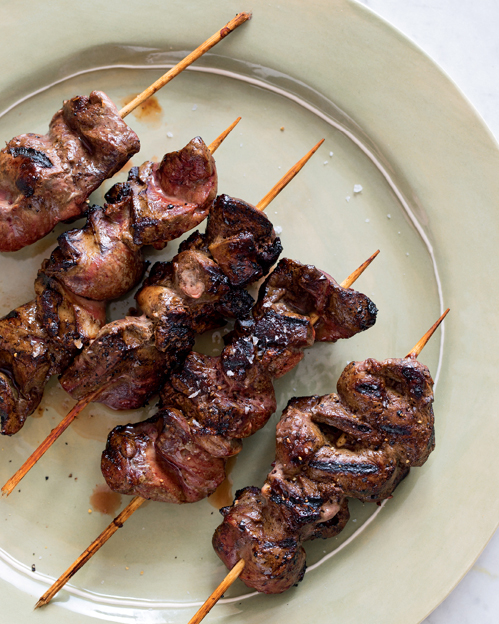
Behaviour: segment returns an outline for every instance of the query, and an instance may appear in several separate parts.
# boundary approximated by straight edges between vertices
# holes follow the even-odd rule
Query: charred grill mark
[[[403,367],[402,370],[402,374],[407,381],[411,386],[411,392],[419,399],[423,396],[424,392],[424,378],[420,372],[411,367]]]
[[[18,157],[22,157],[27,158],[43,168],[51,168],[54,166],[50,159],[44,153],[29,147],[12,147],[8,149],[9,154],[13,156],[14,158]]]
[[[381,400],[382,397],[381,386],[375,383],[371,383],[363,382],[365,383],[360,383],[355,386],[356,391],[357,391],[361,394],[367,396],[371,396]]]
[[[312,461],[309,465],[312,468],[335,474],[340,473],[345,473],[355,475],[362,475],[375,474],[379,471],[377,466],[372,464],[335,462]]]
[[[379,428],[383,431],[390,434],[401,435],[410,435],[411,431],[410,428],[391,424],[392,425],[380,425]]]

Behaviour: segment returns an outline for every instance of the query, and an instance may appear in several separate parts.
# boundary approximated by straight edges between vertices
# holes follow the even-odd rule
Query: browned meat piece
[[[209,213],[206,232],[203,236],[195,232],[179,249],[199,249],[208,250],[232,285],[243,287],[265,276],[281,254],[282,246],[267,216],[246,202],[224,195],[220,195]]]
[[[204,435],[198,431],[195,425],[189,424],[180,411],[173,409],[164,409],[155,416],[141,423],[116,427],[109,435],[106,447],[102,455],[101,469],[110,488],[120,493],[138,495],[148,499],[173,503],[186,503],[195,502],[211,494],[225,478],[225,468],[226,458],[240,451],[240,443],[229,441],[221,438],[216,442],[211,440],[208,447],[204,441]]]
[[[142,256],[141,248],[133,243],[131,232],[130,202],[126,192],[131,190],[125,185],[115,185],[115,199],[120,191],[125,193],[120,202],[116,201],[112,204],[106,204],[104,208],[95,206],[89,212],[86,225],[82,228],[68,231],[58,237],[59,246],[52,252],[49,262],[45,264],[44,271],[46,275],[55,277],[74,293],[90,299],[99,300],[111,300],[123,295],[136,285],[143,275],[146,266]]]
[[[324,516],[332,514],[332,518],[315,524],[316,532],[304,535],[289,526],[287,508],[285,502],[275,497],[269,498],[264,491],[254,487],[248,487],[236,493],[233,505],[221,509],[224,519],[221,525],[217,528],[213,537],[213,548],[228,568],[232,568],[241,558],[245,561],[245,566],[239,578],[250,587],[267,594],[282,593],[302,580],[306,567],[306,555],[301,541],[318,537],[332,537],[342,530],[349,518],[348,508],[346,500],[330,505]],[[320,504],[317,499],[314,503],[315,515],[320,516]]]
[[[271,377],[279,378],[294,368],[304,358],[304,349],[313,345],[314,341],[314,331],[310,320],[306,317],[291,313],[284,314],[282,308],[277,312],[270,310],[256,321],[249,319],[236,323],[234,331],[225,338],[231,340],[236,336],[250,339],[256,348],[256,356],[258,360]]]
[[[315,341],[334,342],[341,338],[348,338],[371,327],[376,321],[377,308],[367,296],[351,289],[344,289],[328,274],[310,265],[304,265],[296,261],[283,258],[261,287],[258,301],[254,309],[254,315],[258,320],[271,309],[279,313],[287,314],[292,313],[314,318]]]
[[[171,405],[182,410],[189,422],[195,421],[204,432],[210,435],[232,438],[243,438],[251,435],[264,426],[276,408],[276,399],[270,376],[258,365],[238,366],[240,354],[231,352],[231,348],[225,347],[222,357],[212,357],[194,352],[189,354],[181,371],[172,375],[161,391],[162,406]]]
[[[0,320],[0,402],[1,434],[12,435],[21,429],[26,419],[37,407],[42,397],[44,388],[50,376],[61,373],[83,345],[92,339],[105,321],[105,305],[89,301],[69,293],[59,284],[54,281],[43,286],[39,280],[37,284],[38,299],[16,309]]]
[[[288,479],[298,474],[307,476],[316,483],[333,481],[348,496],[367,501],[377,501],[389,497],[396,486],[406,475],[411,466],[421,466],[434,448],[433,381],[427,368],[414,359],[392,359],[381,362],[370,359],[363,362],[349,363],[338,380],[338,394],[291,400],[277,427],[277,462],[284,467]]]
[[[167,243],[193,228],[205,219],[215,199],[217,191],[217,176],[215,162],[210,151],[201,138],[197,136],[180,151],[166,154],[160,164],[149,162],[144,163],[140,168],[133,168],[129,174],[128,183],[132,191],[133,239],[135,244],[142,245],[148,244],[161,248]]]
[[[105,303],[86,299],[67,290],[57,279],[47,277],[44,272],[45,261],[35,282],[35,292],[37,296],[37,315],[41,324],[44,328],[51,340],[66,350],[80,349],[94,338],[106,320]]]
[[[5,435],[14,435],[23,425],[25,420],[37,407],[41,399],[44,387],[49,378],[61,364],[65,364],[64,359],[58,362],[51,352],[51,344],[47,333],[40,324],[36,312],[36,302],[33,301],[16,309],[0,320],[0,405],[1,433]]]
[[[187,310],[191,321],[190,327],[198,334],[225,325],[225,316],[234,317],[244,317],[249,313],[253,300],[246,290],[233,288],[215,262],[199,251],[183,251],[173,258],[171,263],[156,263],[151,270],[150,275],[136,295],[136,299],[139,305],[149,317],[159,321],[173,309]]]
[[[58,222],[70,220],[80,216],[87,208],[86,199],[103,181],[116,173],[140,147],[138,137],[119,116],[117,108],[103,92],[93,91],[89,97],[78,96],[64,102],[62,109],[55,114],[51,121],[48,135],[24,134],[12,139],[0,153],[0,251],[15,251],[38,240],[50,232]]]
[[[242,558],[245,562],[245,566],[239,578],[250,587],[264,593],[281,593],[302,580],[306,567],[306,553],[296,537],[291,535],[280,515],[280,508],[263,496],[258,488],[250,487],[236,493],[236,497],[232,506],[223,508],[221,512],[224,516],[224,522],[216,529],[213,539],[213,547],[226,566],[230,569]]]
[[[61,385],[74,399],[79,400],[101,388],[101,393],[94,400],[118,410],[137,408],[143,406],[150,397],[158,391],[171,364],[170,356],[157,350],[154,341],[154,327],[152,322],[145,317],[127,318],[106,324],[90,345],[81,352],[60,378]]]

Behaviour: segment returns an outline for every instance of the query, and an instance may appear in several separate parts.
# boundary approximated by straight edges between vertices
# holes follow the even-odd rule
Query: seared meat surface
[[[153,322],[145,317],[127,318],[112,322],[104,326],[90,345],[81,352],[60,378],[61,385],[74,399],[79,400],[91,393],[100,390],[98,401],[118,410],[139,408],[144,405],[150,397],[158,391],[171,364],[172,354],[161,353],[155,346]]]
[[[116,427],[109,435],[105,451],[102,456],[101,468],[108,485],[115,491],[125,494],[139,495],[145,498],[164,502],[177,503],[195,502],[207,496],[216,489],[225,477],[225,459],[239,451],[240,443],[228,441],[222,438],[205,441],[205,434],[187,421],[179,410],[166,408],[148,420],[136,424]]]
[[[140,247],[134,244],[130,230],[131,219],[130,214],[129,198],[127,197],[114,204],[106,204],[103,208],[96,206],[89,211],[86,225],[82,228],[68,231],[58,237],[59,246],[53,251],[44,269],[46,274],[56,276],[70,291],[87,298],[103,301],[118,298],[133,288],[140,280],[146,267]]]
[[[205,234],[195,233],[181,245],[180,250],[193,249],[202,250],[209,253],[229,280],[232,285],[242,287],[254,282],[266,275],[281,253],[282,246],[268,217],[253,206],[241,200],[220,194],[209,214]]]
[[[276,402],[274,390],[270,376],[258,365],[239,372],[227,362],[227,346],[222,357],[212,357],[193,352],[189,354],[182,369],[167,381],[161,393],[161,401],[164,406],[170,405],[180,409],[189,421],[195,420],[204,432],[213,436],[220,435],[230,439],[248,437],[264,426],[276,408]]]
[[[349,363],[338,380],[338,394],[291,399],[276,428],[276,459],[262,489],[247,488],[237,493],[233,505],[221,510],[224,520],[214,534],[213,543],[216,552],[230,569],[241,557],[246,563],[240,578],[249,586],[266,593],[280,593],[301,580],[305,567],[305,556],[300,544],[305,540],[336,535],[348,521],[347,496],[367,502],[377,502],[391,496],[395,488],[413,466],[421,466],[434,448],[433,382],[427,367],[411,358],[380,361],[372,360]]]
[[[170,263],[161,262],[154,265],[147,280],[136,296],[137,302],[147,315],[158,320],[174,309],[183,309],[188,310],[191,328],[198,334],[225,325],[225,317],[242,318],[248,314],[253,304],[253,299],[246,290],[232,287],[228,280],[215,262],[206,255],[196,251],[183,251],[176,255]]]
[[[348,334],[352,335],[372,325],[375,320],[376,308],[368,298],[352,290],[340,287],[328,276],[315,268],[284,259],[277,265],[278,279],[285,282],[277,294],[271,274],[260,290],[259,299],[254,311],[254,319],[237,320],[235,330],[225,337],[226,345],[218,358],[191,352],[182,367],[174,372],[166,382],[161,392],[161,406],[165,409],[174,408],[180,411],[189,428],[194,426],[208,438],[223,439],[228,443],[248,437],[264,426],[277,407],[272,380],[290,370],[302,359],[304,349],[314,343],[315,334],[313,314],[328,322],[331,317],[343,318],[348,325]],[[159,319],[165,308],[174,308],[180,313],[182,306],[192,307],[190,300],[196,296],[199,305],[212,299],[211,290],[214,284],[227,286],[220,277],[213,279],[215,264],[202,253],[202,246],[189,245],[180,252],[172,264],[158,267],[136,299],[151,318]],[[172,429],[170,445],[180,456],[185,442],[183,435],[176,438]],[[322,334],[321,339],[336,340],[342,333],[340,328],[334,333]],[[306,297],[308,292],[319,293],[300,307],[298,300]],[[211,280],[200,279],[201,267],[212,267],[206,274]],[[124,468],[119,474],[125,483],[130,481]],[[352,310],[352,300],[356,300],[358,305]],[[370,311],[359,315],[359,308]],[[116,488],[116,477],[110,487]],[[336,298],[334,306],[329,302]]]
[[[377,309],[373,302],[366,296],[350,288],[343,288],[329,275],[311,265],[304,265],[291,259],[282,259],[262,286],[254,313],[255,318],[260,319],[271,309],[277,312],[311,317],[315,317],[314,322],[315,341],[334,342],[341,338],[349,338],[375,324]]]
[[[5,435],[13,435],[21,429],[26,419],[40,403],[45,385],[50,377],[63,371],[82,346],[94,338],[98,330],[105,323],[105,310],[104,305],[75,296],[54,280],[47,280],[44,285],[40,279],[36,283],[37,299],[14,310],[0,320],[0,405],[1,433]]]
[[[216,195],[217,187],[217,175],[214,161],[209,150],[198,136],[178,152],[167,153],[159,165],[149,161],[131,171],[128,182],[114,185],[107,194],[105,208],[95,207],[90,209],[86,226],[66,232],[58,238],[59,246],[55,249],[45,270],[48,274],[57,276],[72,292],[96,300],[109,300],[123,295],[139,282],[145,269],[141,248],[147,244],[160,248],[170,241],[196,226],[206,217]]]
[[[152,245],[159,248],[196,226],[205,219],[215,199],[217,191],[217,175],[215,163],[210,151],[201,138],[197,136],[180,151],[166,154],[160,163],[146,162],[139,168],[134,168],[130,171],[128,183],[132,191],[133,242],[138,245]]]
[[[51,119],[48,135],[26,134],[13,138],[0,153],[0,251],[15,251],[35,242],[50,232],[57,223],[79,217],[87,208],[86,201],[89,196],[103,181],[116,173],[141,148],[138,137],[119,116],[117,108],[103,92],[95,91],[88,96],[77,96],[64,102],[63,107]]]

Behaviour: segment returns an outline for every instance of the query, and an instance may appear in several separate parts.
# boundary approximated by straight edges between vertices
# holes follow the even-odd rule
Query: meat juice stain
[[[163,115],[163,111],[156,96],[152,96],[134,110],[133,114],[137,119],[154,127],[159,127]],[[123,106],[124,106],[133,100],[138,94],[135,93],[122,99],[121,101]]]
[[[106,514],[114,517],[117,511],[120,507],[122,498],[120,494],[114,492],[105,484],[98,484],[94,489],[92,494],[90,497],[90,505],[92,509],[102,514]]]
[[[236,455],[229,458],[226,465],[226,477],[213,494],[208,497],[208,502],[217,509],[219,509],[225,506],[231,505],[233,501],[233,496],[232,489],[233,481],[230,475],[235,465],[238,456]]]

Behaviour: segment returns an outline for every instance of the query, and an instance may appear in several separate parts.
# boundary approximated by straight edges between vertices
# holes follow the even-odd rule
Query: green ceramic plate
[[[43,132],[62,99],[97,88],[105,91],[118,103],[142,89],[241,10],[253,9],[253,19],[159,93],[155,107],[128,119],[143,141],[134,165],[180,147],[197,134],[210,143],[238,114],[244,119],[216,154],[221,191],[257,203],[282,174],[323,136],[325,143],[303,171],[266,211],[281,232],[286,256],[322,267],[340,281],[378,248],[382,253],[356,285],[376,302],[380,311],[376,327],[346,342],[310,348],[303,362],[277,385],[279,410],[267,427],[247,442],[233,470],[234,487],[262,484],[273,456],[275,423],[289,396],[331,392],[348,360],[404,356],[447,305],[452,309],[444,328],[421,355],[438,379],[436,391],[437,450],[423,468],[414,470],[383,508],[352,503],[352,522],[338,539],[307,544],[310,569],[300,586],[281,596],[254,596],[239,580],[209,616],[209,621],[297,623],[319,621],[414,624],[422,620],[451,590],[474,562],[496,527],[499,511],[497,470],[490,469],[498,438],[496,363],[498,348],[494,322],[498,305],[496,272],[499,181],[499,151],[493,139],[462,94],[420,50],[366,9],[351,0],[219,2],[157,0],[68,3],[54,0],[39,4],[0,1],[2,67],[0,101],[0,135],[5,140],[25,131]],[[209,501],[181,507],[147,503],[46,609],[32,613],[34,602],[112,518],[99,512],[92,492],[103,482],[98,462],[107,432],[117,424],[142,419],[154,411],[154,405],[137,413],[115,413],[98,406],[88,408],[9,498],[0,500],[0,592],[3,622],[91,623],[92,618],[116,622],[186,622],[226,572],[210,547],[210,538],[221,517]],[[72,404],[54,380],[39,410],[17,436],[0,440],[0,481],[5,482]],[[35,271],[54,246],[59,229],[51,237],[15,254],[0,255],[0,314],[32,299]],[[198,347],[212,354],[220,348],[220,332],[203,341]],[[110,317],[123,315],[133,300],[131,296],[110,306]],[[174,245],[154,257],[171,258]]]

